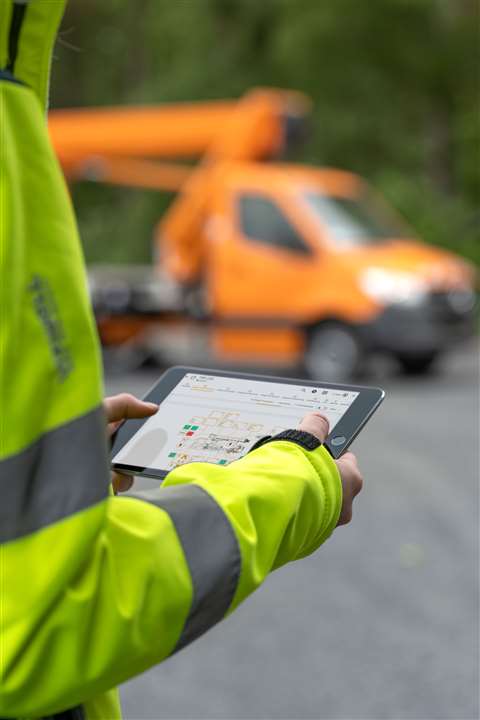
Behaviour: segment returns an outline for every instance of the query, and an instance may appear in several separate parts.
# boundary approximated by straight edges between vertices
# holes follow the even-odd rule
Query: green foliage
[[[152,231],[168,204],[168,196],[146,191],[87,184],[73,187],[73,199],[77,212],[85,255],[89,263],[103,262],[114,263],[148,263],[152,261]]]
[[[236,97],[255,84],[302,89],[313,98],[312,138],[297,160],[346,168],[364,175],[402,211],[423,238],[462,253],[480,263],[480,218],[477,210],[480,191],[480,149],[478,24],[479,4],[473,0],[230,0],[70,0],[54,67],[53,104],[57,106],[171,102],[181,100]],[[157,194],[84,187],[74,192],[88,259],[149,260],[151,228],[166,205]]]

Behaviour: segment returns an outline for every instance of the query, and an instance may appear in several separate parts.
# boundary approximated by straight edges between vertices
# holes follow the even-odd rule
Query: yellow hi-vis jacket
[[[0,718],[39,718],[66,711],[61,717],[113,720],[121,715],[115,686],[159,662],[193,640],[233,610],[275,568],[312,552],[331,534],[339,516],[342,489],[336,466],[323,447],[310,452],[289,441],[271,442],[226,467],[195,463],[173,470],[157,491],[133,497],[114,497],[110,491],[102,396],[102,379],[96,333],[88,299],[84,265],[70,200],[47,134],[45,108],[51,50],[63,10],[63,0],[0,1],[0,324]]]

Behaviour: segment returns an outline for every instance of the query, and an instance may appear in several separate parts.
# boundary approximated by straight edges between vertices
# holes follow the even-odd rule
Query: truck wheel
[[[432,351],[419,354],[398,354],[396,357],[400,365],[403,372],[408,375],[421,375],[426,374],[432,370],[433,366],[439,355],[438,351]]]
[[[365,358],[365,351],[357,335],[349,326],[336,322],[328,322],[315,327],[310,331],[304,359],[305,368],[312,379],[334,382],[350,379],[361,371]]]

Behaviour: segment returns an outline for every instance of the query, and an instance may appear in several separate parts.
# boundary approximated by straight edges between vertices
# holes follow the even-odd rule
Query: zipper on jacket
[[[12,17],[10,27],[8,46],[8,58],[6,70],[13,73],[15,63],[18,51],[18,43],[21,30],[27,8],[27,4],[24,2],[20,3],[16,2],[13,6],[12,13]]]

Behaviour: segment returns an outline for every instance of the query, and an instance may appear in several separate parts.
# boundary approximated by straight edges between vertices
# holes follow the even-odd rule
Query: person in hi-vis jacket
[[[350,521],[352,500],[362,483],[354,456],[348,453],[336,463],[321,444],[327,433],[327,421],[314,413],[304,418],[298,434],[269,441],[226,467],[197,462],[174,469],[158,490],[126,496],[112,493],[107,451],[107,435],[122,418],[150,415],[156,408],[125,394],[102,401],[102,375],[96,331],[89,302],[84,265],[69,195],[48,137],[45,113],[52,46],[64,9],[64,0],[0,1],[0,405],[0,718],[41,718],[61,713],[62,718],[112,719],[121,717],[116,685],[143,671],[185,646],[236,608],[275,568],[313,552],[332,532],[337,524]],[[114,477],[116,491],[127,481]]]

